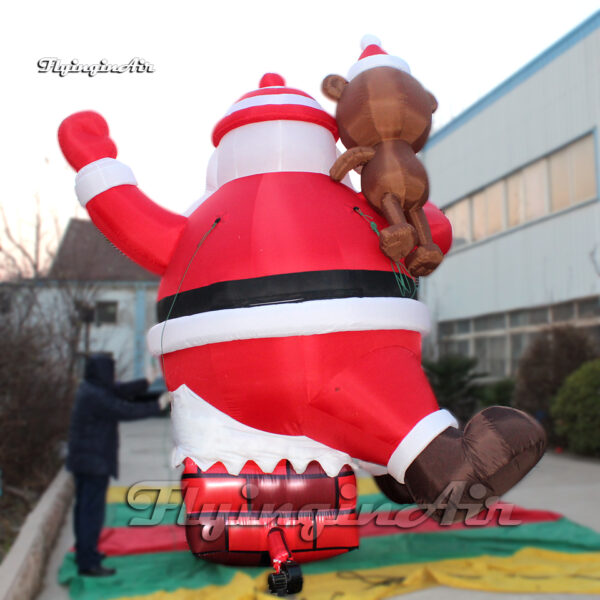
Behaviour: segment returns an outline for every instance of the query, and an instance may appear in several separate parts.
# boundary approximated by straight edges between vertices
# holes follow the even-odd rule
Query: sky
[[[203,194],[206,164],[212,151],[211,130],[233,101],[256,87],[263,72],[279,72],[290,85],[311,94],[332,114],[336,107],[320,93],[320,82],[329,73],[345,74],[360,54],[360,40],[366,32],[379,37],[385,50],[408,61],[414,76],[437,97],[439,108],[434,117],[434,128],[440,128],[599,9],[599,0],[543,1],[392,0],[246,1],[239,0],[158,2],[154,0],[102,1],[6,2],[0,10],[0,44],[2,71],[0,164],[2,169],[2,202],[16,234],[28,237],[37,197],[47,224],[55,215],[63,225],[70,216],[85,216],[73,192],[74,173],[63,158],[55,138],[60,121],[75,111],[94,109],[106,117],[121,160],[132,167],[142,190],[158,203],[174,211],[182,212]],[[112,64],[124,64],[136,56],[154,65],[154,73],[99,74],[92,78],[84,74],[38,73],[38,60],[54,56],[66,62],[77,58],[81,64],[94,64],[105,58]]]

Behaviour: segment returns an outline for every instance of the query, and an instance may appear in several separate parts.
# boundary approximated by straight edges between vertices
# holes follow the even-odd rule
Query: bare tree
[[[35,196],[34,222],[30,226],[31,231],[29,236],[20,236],[15,233],[15,229],[10,223],[4,207],[0,207],[0,215],[2,222],[2,234],[0,238],[0,280],[18,281],[23,279],[34,280],[40,279],[46,275],[54,257],[61,230],[56,215],[52,215],[52,227],[48,227],[47,219],[43,218],[41,210],[39,196]]]
[[[1,209],[2,233],[0,251],[0,325],[0,462],[6,490],[21,498],[27,497],[32,491],[42,491],[60,463],[60,446],[66,437],[79,360],[85,307],[93,306],[96,289],[95,283],[73,279],[47,278],[61,233],[56,220],[43,220],[38,203],[31,231],[27,237],[17,235],[5,212]]]

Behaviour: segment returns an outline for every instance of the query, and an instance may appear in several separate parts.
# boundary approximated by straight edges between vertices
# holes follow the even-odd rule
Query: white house
[[[87,341],[85,326],[80,341],[80,350],[99,351],[111,353],[116,360],[117,376],[121,379],[145,377],[152,380],[161,373],[155,358],[150,355],[146,343],[146,331],[157,322],[155,307],[159,278],[141,268],[111,245],[89,220],[71,219],[65,232],[45,283],[46,296],[51,297],[53,288],[64,288],[69,285],[80,291],[78,300],[82,305],[82,315],[87,313],[89,324]]]

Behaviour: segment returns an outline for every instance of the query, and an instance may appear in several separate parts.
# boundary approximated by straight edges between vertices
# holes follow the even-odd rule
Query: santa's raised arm
[[[66,159],[77,172],[75,189],[80,202],[87,210],[93,222],[110,241],[139,265],[156,274],[163,275],[188,219],[163,208],[151,200],[138,188],[136,179],[131,169],[116,159],[118,149],[110,137],[107,123],[101,115],[92,111],[74,113],[63,121],[58,132],[59,144]]]

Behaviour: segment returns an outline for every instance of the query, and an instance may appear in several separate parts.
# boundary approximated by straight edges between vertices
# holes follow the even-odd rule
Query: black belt
[[[157,313],[159,322],[169,319],[210,311],[313,300],[358,297],[414,297],[414,282],[408,279],[408,294],[401,291],[393,271],[351,270],[326,270],[284,274],[232,281],[220,282],[163,298],[157,303]]]

